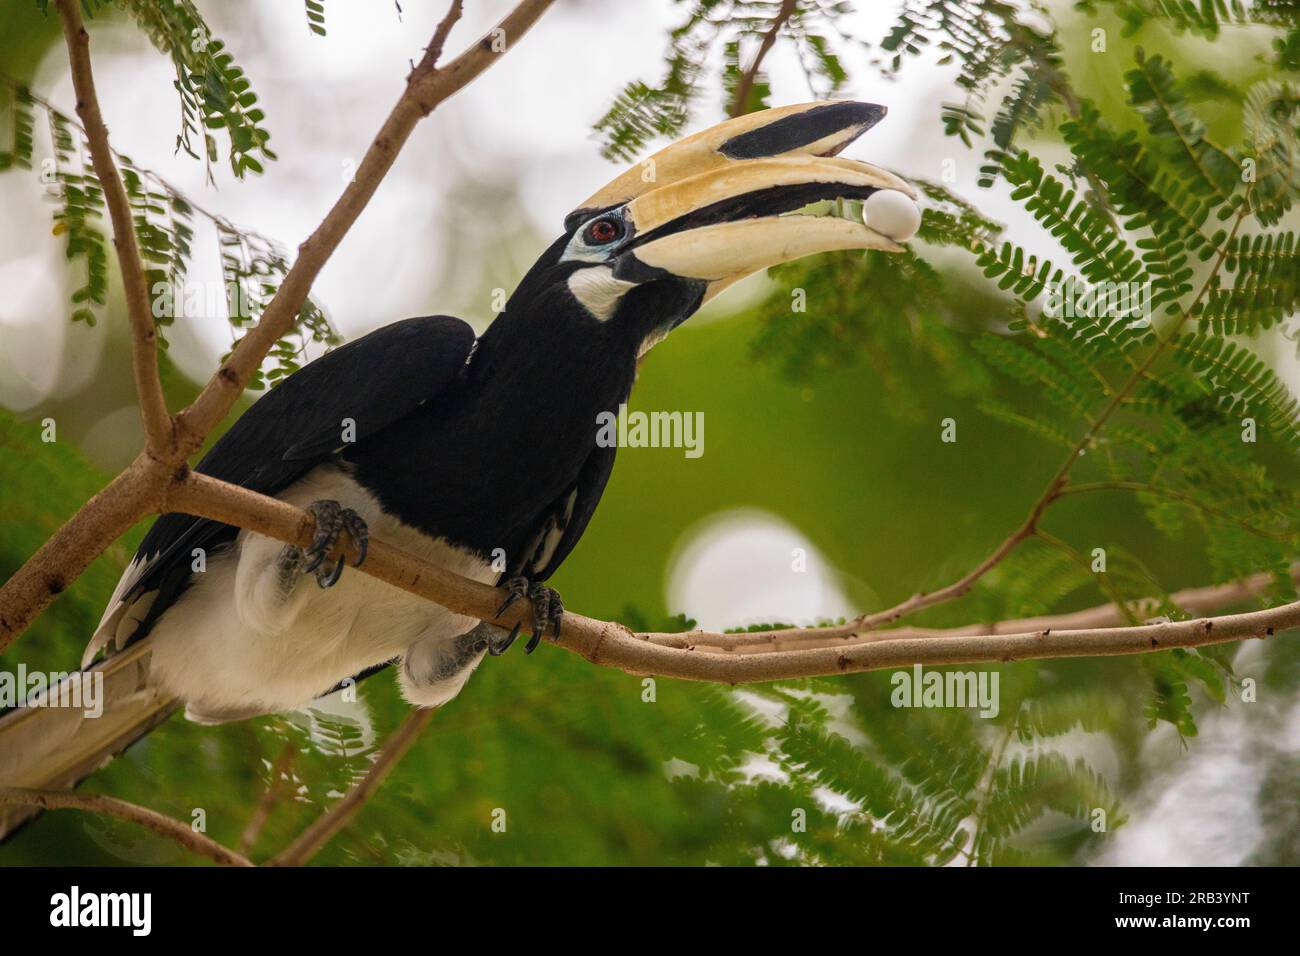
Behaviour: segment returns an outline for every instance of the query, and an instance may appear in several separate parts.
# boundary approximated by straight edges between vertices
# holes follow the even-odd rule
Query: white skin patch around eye
[[[603,262],[609,258],[609,250],[604,247],[589,247],[582,240],[581,233],[572,239],[565,251],[558,261],[563,262],[573,261],[590,262]]]
[[[599,244],[589,244],[586,238],[587,226],[583,226],[573,236],[558,261],[563,262],[574,261],[598,263],[607,261],[610,257],[614,248],[621,242],[626,229],[620,229],[618,237],[608,242]]]
[[[623,295],[638,284],[614,278],[612,269],[606,266],[579,269],[571,274],[568,280],[568,286],[571,293],[594,317],[603,322],[611,317]]]

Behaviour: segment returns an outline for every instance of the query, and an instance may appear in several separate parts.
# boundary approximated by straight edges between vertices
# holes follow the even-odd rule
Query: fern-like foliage
[[[788,9],[782,0],[674,0],[687,9],[683,18],[670,32],[664,72],[656,84],[638,79],[627,84],[594,127],[602,142],[602,155],[613,161],[630,161],[656,139],[673,138],[683,133],[702,90],[712,52],[719,49],[723,63],[719,84],[727,102],[740,114],[766,108],[769,89],[762,70],[756,74],[743,103],[735,104],[742,76],[764,35],[773,30],[793,45],[815,98],[833,97],[848,79],[848,73],[829,37],[854,42],[839,30],[838,21],[853,8],[844,0],[795,0]]]
[[[192,0],[96,0],[88,6],[102,8],[111,3],[129,15],[157,49],[171,60],[176,75],[174,85],[179,97],[181,118],[175,147],[210,164],[218,160],[218,147],[212,131],[224,130],[228,137],[228,158],[233,175],[241,178],[248,173],[262,173],[264,161],[277,159],[269,144],[270,134],[263,124],[265,115],[246,75],[222,40],[215,37]]]
[[[1060,100],[1069,84],[1062,70],[1059,46],[1053,31],[1030,24],[1017,4],[976,0],[906,0],[895,25],[880,44],[882,55],[876,62],[889,76],[898,76],[908,58],[916,58],[929,49],[937,52],[940,65],[960,64],[956,85],[966,95],[963,103],[945,103],[941,112],[945,132],[961,139],[968,147],[988,133],[997,151],[1011,150],[1021,133],[1040,128],[1049,107]],[[979,184],[990,186],[1000,170],[995,162],[981,167]],[[988,102],[1000,101],[991,121],[986,116]],[[1010,88],[1006,96],[994,95],[1005,86]],[[1034,12],[1042,14],[1037,5],[1031,5]]]
[[[325,7],[322,0],[304,0],[305,13],[309,29],[313,34],[320,36],[327,36],[326,26]]]
[[[72,292],[73,320],[95,324],[93,307],[105,304],[108,284],[106,242],[101,226],[104,218],[104,200],[102,190],[89,161],[84,139],[66,118],[51,112],[48,116],[52,154],[41,178],[49,183],[46,195],[55,200],[54,233],[66,237],[66,258],[85,264],[85,283]]]
[[[1125,814],[1106,778],[1083,758],[1066,756],[1053,742],[1069,733],[1124,736],[1140,720],[1116,688],[1049,692],[1025,672],[1006,674],[1000,693],[1004,710],[990,720],[963,709],[900,709],[891,701],[908,672],[864,677],[847,697],[842,683],[810,680],[802,685],[737,694],[712,689],[701,727],[726,727],[727,746],[715,750],[687,744],[677,755],[693,769],[675,779],[686,800],[698,806],[717,837],[711,851],[726,863],[902,865],[990,865],[1000,863],[1060,863],[1100,843],[1102,833],[1124,824]],[[755,831],[768,834],[760,844],[745,841]],[[1049,833],[1037,832],[1049,817]]]
[[[933,264],[910,251],[899,254],[870,251],[863,253],[838,253],[815,260],[800,260],[771,270],[782,291],[768,299],[759,312],[760,328],[751,352],[758,359],[778,359],[789,377],[803,382],[825,370],[866,364],[881,388],[888,394],[891,413],[911,419],[919,410],[906,385],[913,370],[899,364],[904,361],[924,363],[930,373],[942,376],[956,393],[973,395],[982,392],[989,381],[983,367],[969,361],[954,325],[971,290],[953,286]],[[927,201],[919,236],[935,246],[952,246],[966,251],[983,249],[1002,228],[938,184],[916,181]],[[1009,322],[1016,314],[1010,305],[990,300],[990,309],[1001,309]]]
[[[1113,8],[1123,22],[1125,35],[1132,35],[1152,23],[1166,25],[1178,33],[1190,33],[1213,39],[1227,29],[1263,26],[1273,29],[1274,65],[1284,70],[1300,71],[1300,4],[1295,0],[1257,0],[1247,3],[1236,0],[1083,0],[1077,6],[1093,14],[1103,5]]]
[[[161,346],[167,347],[166,329],[187,312],[203,312],[211,305],[204,294],[195,306],[187,282],[197,219],[215,232],[219,241],[228,320],[232,328],[232,346],[242,332],[254,325],[290,267],[287,254],[276,241],[209,212],[152,171],[138,165],[124,154],[114,153],[132,210],[132,219],[145,269]],[[53,209],[54,233],[64,239],[66,258],[75,265],[80,283],[71,293],[72,320],[94,325],[108,298],[108,225],[102,189],[95,175],[84,133],[77,122],[22,85],[0,76],[0,89],[10,93],[10,143],[0,154],[0,171],[25,170],[37,173]],[[249,387],[259,389],[274,384],[299,367],[309,346],[329,348],[342,341],[320,305],[309,298],[302,308],[293,330],[273,347],[267,367],[255,376]],[[48,143],[36,130],[41,126],[48,128]]]
[[[1068,90],[1074,112],[1059,127],[1070,156],[1054,175],[1032,151],[1000,145],[988,153],[1012,198],[1065,255],[1056,262],[1027,250],[932,186],[925,190],[922,242],[901,255],[836,256],[775,271],[782,288],[764,307],[756,354],[777,359],[795,376],[865,360],[888,389],[891,369],[924,355],[955,394],[970,396],[985,415],[1064,453],[1071,471],[1064,495],[1123,495],[1135,499],[1153,528],[1179,546],[1201,549],[1219,581],[1270,572],[1269,601],[1296,600],[1291,564],[1300,557],[1300,489],[1294,455],[1300,448],[1300,402],[1248,340],[1291,320],[1300,304],[1297,236],[1279,223],[1295,202],[1296,101],[1289,85],[1268,80],[1243,91],[1225,90],[1209,75],[1183,85],[1168,61],[1139,50],[1124,80],[1133,117],[1124,125],[1104,119],[1096,104]],[[1129,621],[1187,617],[1144,555],[1110,542],[1096,551],[1042,533],[987,577],[972,599],[988,621],[1046,614],[1068,600],[1112,601]],[[898,61],[933,41],[950,57],[967,56],[968,81],[997,75],[997,62],[973,47],[997,37],[999,4],[912,4],[888,42]],[[1231,673],[1221,653],[1188,651],[1144,657],[1148,721],[1173,725],[1185,738],[1196,732],[1194,700],[1222,701]],[[967,250],[992,287],[985,319],[994,330],[970,338],[952,307],[973,295],[940,247]],[[1087,791],[1089,776],[1066,763],[1010,765],[997,780],[1011,793],[1066,785]],[[1192,103],[1206,95],[1248,102],[1240,143],[1213,141]],[[991,800],[988,834],[1027,823],[1026,811],[1051,804],[1019,801],[1013,810]],[[802,288],[817,305],[815,320],[790,315],[790,297]],[[971,354],[1009,383],[1005,389],[967,371]],[[960,15],[978,5],[980,17]]]
[[[963,103],[944,103],[940,114],[946,132],[961,139],[969,148],[985,136],[992,140],[994,162],[982,166],[978,184],[991,187],[1003,170],[996,156],[1014,150],[1021,135],[1042,129],[1045,118],[1058,109],[1077,119],[1080,105],[1062,63],[1060,39],[1047,7],[1036,2],[1026,5],[989,0],[906,0],[895,25],[882,42],[876,63],[890,76],[899,74],[907,60],[935,50],[940,64],[959,63],[957,86],[966,94]],[[1285,70],[1300,70],[1300,4],[1293,0],[1270,0],[1249,4],[1211,0],[1081,0],[1075,8],[1096,17],[1103,6],[1120,15],[1126,37],[1152,22],[1213,38],[1224,28],[1265,27],[1274,32],[1275,65]],[[1139,59],[1129,91],[1146,125],[1158,138],[1155,148],[1183,174],[1211,185],[1225,196],[1237,174],[1237,160],[1206,136],[1204,126],[1188,111],[1185,96],[1175,89],[1166,62],[1159,57]],[[1234,97],[1235,89],[1212,70],[1202,70],[1201,88]],[[989,102],[998,104],[991,120],[986,115]]]
[[[1222,201],[1232,192],[1240,175],[1238,160],[1207,137],[1204,125],[1188,105],[1185,95],[1175,82],[1168,62],[1158,56],[1149,58],[1139,49],[1136,59],[1137,67],[1128,74],[1130,101],[1140,114],[1147,127],[1153,147],[1164,162],[1183,180],[1193,182],[1196,192],[1215,194]]]

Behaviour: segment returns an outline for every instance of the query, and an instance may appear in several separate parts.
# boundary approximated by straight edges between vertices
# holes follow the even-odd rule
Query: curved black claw
[[[352,509],[344,508],[335,500],[322,499],[312,502],[306,510],[315,518],[315,535],[310,545],[303,552],[303,573],[314,573],[318,584],[322,589],[334,586],[341,576],[345,562],[345,556],[338,547],[340,535],[345,531],[356,546],[359,554],[353,566],[359,566],[365,559],[368,543],[368,530],[365,521]],[[326,560],[338,552],[331,562]]]
[[[499,656],[505,653],[514,642],[518,636],[521,630],[521,624],[515,624],[511,631],[499,640],[489,640],[487,644],[488,653],[492,656]]]
[[[551,588],[522,576],[516,576],[503,583],[509,593],[496,612],[498,617],[522,598],[526,598],[531,602],[533,613],[532,632],[524,651],[529,655],[535,650],[549,625],[555,637],[559,636],[564,607],[558,592]],[[499,650],[491,649],[491,653],[498,655],[511,645],[521,628],[517,624]]]

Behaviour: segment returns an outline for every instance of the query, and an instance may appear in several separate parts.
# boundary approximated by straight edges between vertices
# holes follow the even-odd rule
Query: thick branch
[[[825,646],[796,643],[776,651],[734,643],[728,650],[700,649],[705,645],[726,645],[738,636],[695,631],[688,635],[635,634],[619,623],[599,621],[566,611],[557,644],[594,662],[637,674],[734,684],[874,670],[922,663],[931,665],[1143,653],[1175,647],[1193,647],[1271,635],[1300,626],[1300,601],[1283,606],[1236,615],[1129,627],[1026,630],[1012,633],[925,633],[894,631],[861,635],[861,628],[801,629],[804,637],[833,639]],[[166,508],[225,522],[304,547],[311,541],[312,518],[296,507],[194,472],[177,481],[168,492]],[[380,541],[371,541],[363,572],[457,612],[492,621],[502,596],[499,590],[433,565]],[[520,603],[500,618],[501,624],[529,626],[530,614]],[[788,639],[790,632],[775,632],[766,636]]]
[[[0,804],[16,804],[40,807],[47,810],[60,809],[75,809],[104,814],[141,825],[176,842],[186,849],[226,866],[253,866],[252,861],[204,835],[193,830],[190,826],[150,809],[109,796],[97,794],[82,794],[69,791],[0,787]]]
[[[295,866],[304,864],[350,821],[411,747],[436,713],[436,709],[416,709],[409,714],[399,728],[388,738],[382,751],[365,776],[341,799],[305,829],[291,845],[269,861],[268,865]]]
[[[146,448],[156,456],[164,455],[173,444],[173,423],[165,402],[157,360],[157,336],[144,269],[134,228],[131,205],[118,170],[98,101],[91,65],[88,34],[84,27],[78,0],[56,0],[70,59],[72,79],[77,98],[76,110],[82,122],[96,176],[102,189],[112,224],[113,239],[122,276],[128,315],[132,329],[134,378],[146,437]]]
[[[156,469],[156,462],[143,455],[94,496],[45,542],[0,589],[0,654],[4,651],[45,607],[82,574],[92,561],[133,525],[148,514],[155,487],[148,482],[148,475]]]

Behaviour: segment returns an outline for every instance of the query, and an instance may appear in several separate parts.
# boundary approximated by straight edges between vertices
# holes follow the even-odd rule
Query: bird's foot
[[[508,631],[503,628],[485,622],[482,622],[464,636],[473,639],[469,649],[472,654],[476,655],[485,651],[493,656],[500,656],[513,644],[521,630],[521,626],[517,624]]]
[[[509,578],[503,585],[509,593],[496,613],[497,618],[520,599],[526,598],[530,601],[533,611],[532,633],[524,651],[530,655],[540,641],[548,626],[552,628],[553,636],[559,636],[564,608],[559,593],[553,589],[523,576]],[[517,624],[502,642],[499,649],[488,648],[492,654],[498,655],[506,650],[518,634],[520,628]]]
[[[345,562],[345,552],[339,545],[340,536],[346,531],[359,552],[353,566],[360,566],[365,559],[368,543],[368,530],[365,521],[352,509],[344,508],[335,500],[322,499],[313,502],[305,509],[315,518],[315,535],[310,545],[305,550],[289,544],[281,554],[280,565],[282,572],[314,573],[320,588],[331,588],[340,578]]]

